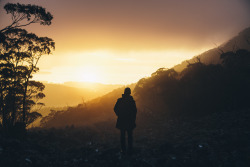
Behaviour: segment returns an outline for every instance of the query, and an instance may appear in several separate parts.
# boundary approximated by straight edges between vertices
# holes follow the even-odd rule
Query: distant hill
[[[74,107],[62,108],[58,110],[57,109],[53,109],[53,110],[57,110],[57,112],[52,112],[48,115],[49,114],[44,114],[44,117],[43,117],[41,122],[46,122],[46,124],[41,123],[43,126],[48,127],[63,127],[67,125],[83,126],[90,125],[96,123],[105,121],[109,120],[113,121],[115,119],[115,115],[113,109],[114,106],[117,100],[117,99],[121,97],[124,91],[125,86],[124,86],[117,88],[108,93],[104,95],[89,101],[85,103],[80,103],[76,106]],[[136,83],[132,83],[134,84],[126,85],[131,88],[132,92],[134,90]]]
[[[44,93],[46,96],[41,102],[45,103],[46,107],[55,107],[72,106],[76,105],[85,101],[85,102],[103,95],[113,90],[114,89],[121,87],[123,85],[108,85],[96,83],[75,82],[67,82],[63,84],[58,84],[46,83],[45,81],[45,88]]]
[[[106,92],[106,93],[111,91],[112,90],[123,86],[124,85],[116,84],[104,84],[100,83],[84,82],[64,82],[65,87],[66,86],[78,88],[87,89],[90,91],[101,92]]]
[[[189,60],[185,61],[182,62],[182,63],[175,66],[173,68],[178,72],[182,71],[188,65],[188,61],[190,63],[195,63],[193,62],[197,61],[197,57],[200,58],[200,61],[205,64],[219,64],[220,62],[220,56],[222,52],[234,51],[240,49],[245,49],[250,51],[250,27],[241,32],[230,40],[217,47],[218,48],[211,49],[197,56],[196,56]]]

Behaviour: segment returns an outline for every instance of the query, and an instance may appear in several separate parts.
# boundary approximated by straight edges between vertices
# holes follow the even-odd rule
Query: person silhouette
[[[136,122],[135,124],[136,118],[137,110],[135,101],[131,95],[131,90],[128,86],[126,89],[125,87],[124,93],[121,98],[118,99],[115,105],[114,110],[114,111],[118,118],[117,119],[116,128],[120,129],[120,136],[121,148],[121,152],[124,154],[129,153],[127,154],[132,154],[133,148],[133,130],[136,126]],[[126,133],[127,131],[128,139],[128,150],[126,147]]]

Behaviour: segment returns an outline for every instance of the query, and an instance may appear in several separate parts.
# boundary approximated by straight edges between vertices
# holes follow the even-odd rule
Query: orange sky
[[[44,7],[53,14],[54,18],[51,26],[46,26],[34,25],[26,28],[29,30],[41,36],[47,36],[53,38],[56,43],[56,50],[53,55],[43,57],[39,63],[40,71],[35,77],[35,79],[53,82],[78,81],[89,81],[107,83],[113,83],[126,84],[137,81],[142,77],[148,76],[160,67],[170,67],[194,56],[210,48],[214,48],[214,42],[218,45],[229,39],[243,29],[250,26],[249,18],[250,10],[246,0],[191,0],[187,1],[179,0],[128,0],[124,1],[112,0],[46,0],[35,1],[33,0],[1,0],[0,5],[1,9],[6,2],[34,3]],[[11,18],[1,10],[0,13],[0,28],[8,24]]]

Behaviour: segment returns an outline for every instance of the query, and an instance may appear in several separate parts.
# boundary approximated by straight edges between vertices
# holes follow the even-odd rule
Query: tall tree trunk
[[[18,61],[15,65],[14,72],[14,82],[13,80],[14,84],[13,87],[10,94],[11,94],[11,98],[12,96],[11,101],[12,109],[11,126],[14,126],[16,121],[16,109],[17,111],[16,107],[17,109],[16,104],[16,98],[17,82],[18,79],[17,74],[16,68],[18,65]]]
[[[3,105],[4,105],[3,102],[3,91],[1,90],[0,104],[0,111],[2,114],[2,125],[5,130],[6,123],[6,119],[5,121],[6,116],[5,118],[5,113]]]
[[[27,90],[29,79],[26,79],[24,90],[23,97],[23,105],[22,103],[23,107],[23,123],[26,124],[26,102],[27,94]]]
[[[11,93],[11,104],[10,102],[11,106],[10,107],[12,108],[12,112],[11,117],[12,115],[11,120],[11,126],[14,126],[16,121],[16,93],[15,88],[16,90],[16,84],[14,84],[14,88],[12,92]]]

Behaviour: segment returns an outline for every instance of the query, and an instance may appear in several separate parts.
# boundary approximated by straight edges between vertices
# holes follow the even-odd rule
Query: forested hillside
[[[182,63],[175,66],[174,65],[174,69],[178,72],[179,72],[186,68],[188,64],[189,63],[193,63],[197,61],[197,56],[203,64],[217,64],[221,63],[220,55],[224,52],[233,51],[235,51],[239,49],[243,49],[250,50],[250,28],[247,28],[239,33],[239,34],[228,41],[222,44],[216,48],[211,49],[201,54],[196,56],[189,60],[182,62]]]

